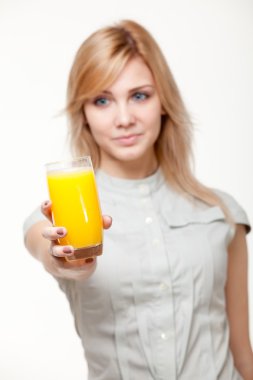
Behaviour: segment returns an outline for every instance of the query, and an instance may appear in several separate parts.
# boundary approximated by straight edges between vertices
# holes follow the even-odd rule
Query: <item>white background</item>
[[[1,170],[1,246],[0,289],[1,301],[0,324],[0,379],[5,380],[80,380],[86,378],[86,369],[80,342],[75,333],[72,319],[67,302],[56,283],[26,251],[22,241],[22,222],[33,208],[47,198],[44,163],[51,160],[57,160],[68,154],[66,142],[66,122],[63,116],[58,116],[65,103],[65,94],[67,78],[74,54],[81,43],[89,34],[99,27],[123,18],[132,18],[140,22],[152,32],[165,53],[195,124],[195,135],[196,175],[206,184],[229,192],[239,201],[253,222],[252,144],[253,100],[253,0],[157,0],[153,2],[108,0],[104,1],[58,0],[0,0],[0,138]],[[249,250],[253,248],[252,234],[248,236]],[[250,261],[250,275],[253,276],[253,267]],[[252,315],[253,301],[250,306]],[[250,281],[250,291],[253,286]]]

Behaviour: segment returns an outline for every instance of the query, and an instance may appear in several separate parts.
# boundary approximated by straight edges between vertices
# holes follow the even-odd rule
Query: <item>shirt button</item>
[[[151,224],[153,221],[151,217],[146,217],[145,222],[147,224]]]
[[[161,282],[159,286],[160,290],[162,290],[163,291],[169,289],[169,286],[164,282],[162,282],[162,284]]]
[[[170,335],[164,332],[162,334],[161,332],[161,336],[160,334],[162,340],[168,340],[169,336]]]
[[[145,184],[143,184],[139,186],[139,190],[140,194],[144,195],[148,195],[149,193],[149,186]]]
[[[157,238],[155,238],[152,240],[152,244],[155,246],[159,246],[160,242],[161,241]]]

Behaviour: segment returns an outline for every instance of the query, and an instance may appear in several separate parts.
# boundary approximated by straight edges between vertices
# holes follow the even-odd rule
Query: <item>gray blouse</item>
[[[165,181],[160,171],[145,179],[133,180],[113,178],[101,171],[97,173],[97,181],[103,213],[113,216],[113,226],[104,233],[104,246],[103,255],[99,257],[96,271],[89,279],[79,282],[70,280],[58,279],[61,288],[68,298],[75,321],[76,329],[82,341],[89,370],[89,380],[204,380],[237,380],[242,379],[234,367],[233,358],[229,348],[229,334],[224,291],[227,267],[227,247],[235,232],[235,228],[225,220],[222,210],[218,207],[211,207],[197,200],[192,201],[175,192]],[[236,223],[245,225],[250,230],[249,222],[244,211],[230,195],[216,190],[229,209]],[[25,221],[25,232],[35,222],[44,218],[38,210]]]

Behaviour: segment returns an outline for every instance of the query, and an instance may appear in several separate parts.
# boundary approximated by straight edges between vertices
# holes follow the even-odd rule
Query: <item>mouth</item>
[[[133,145],[138,142],[138,141],[143,134],[141,133],[136,133],[138,134],[133,134],[120,136],[116,138],[112,139],[117,143],[122,146],[129,146]]]

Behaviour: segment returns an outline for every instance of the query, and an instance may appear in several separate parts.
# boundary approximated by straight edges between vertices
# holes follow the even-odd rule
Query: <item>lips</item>
[[[136,134],[132,134],[124,136],[124,135],[113,139],[113,140],[120,145],[125,146],[129,146],[133,145],[138,142],[139,138],[143,135],[140,133]]]

